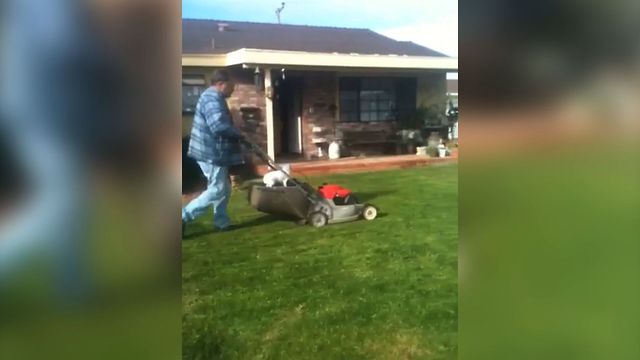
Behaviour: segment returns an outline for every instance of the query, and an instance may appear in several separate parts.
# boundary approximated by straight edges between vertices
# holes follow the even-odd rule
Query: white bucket
[[[446,157],[447,153],[447,148],[443,144],[439,144],[441,145],[438,145],[438,153],[440,158],[442,158]]]
[[[328,151],[329,159],[336,160],[334,159],[339,159],[341,155],[340,152],[340,144],[334,141],[329,146]]]

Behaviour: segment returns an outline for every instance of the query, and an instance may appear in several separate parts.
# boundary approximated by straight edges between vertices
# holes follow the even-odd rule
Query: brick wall
[[[248,69],[228,68],[232,75],[236,83],[235,91],[227,101],[234,121],[234,125],[246,136],[251,140],[266,150],[267,146],[266,116],[265,111],[265,97],[263,92],[256,89],[253,76],[253,70]],[[210,84],[210,76],[216,68],[183,68],[183,74],[201,74],[205,75],[206,83]],[[183,137],[189,135],[193,118],[193,115],[183,115]],[[256,161],[251,154],[247,154],[247,160],[254,162]]]
[[[302,107],[303,113],[302,120],[303,132],[303,153],[306,158],[312,158],[317,156],[317,148],[313,140],[319,138],[324,138],[330,141],[334,139],[337,107],[337,77],[335,73],[331,72],[310,72],[303,75],[303,103]]]
[[[333,72],[314,72],[304,74],[303,107],[303,151],[306,158],[317,158],[317,148],[313,142],[313,138],[324,138],[330,141],[340,136],[340,131],[345,130],[355,131],[360,130],[371,130],[391,133],[395,131],[396,126],[395,122],[337,122],[339,109],[338,98],[338,75]],[[387,147],[374,145],[360,148],[365,153],[376,154],[387,152]],[[327,143],[323,146],[325,158],[327,155]],[[314,128],[321,131],[314,133]]]
[[[266,112],[265,114],[266,102],[264,92],[257,90],[254,83],[253,70],[235,69],[231,71],[236,83],[235,91],[228,100],[229,107],[234,121],[234,125],[249,139],[259,145],[266,151],[267,148]]]

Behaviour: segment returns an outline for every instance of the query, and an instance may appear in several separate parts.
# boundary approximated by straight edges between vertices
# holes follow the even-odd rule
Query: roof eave
[[[182,66],[189,66],[218,67],[222,67],[227,66],[227,54],[182,54]]]
[[[337,68],[373,68],[396,69],[419,69],[458,70],[458,58],[427,56],[348,54],[313,52],[290,51],[243,48],[226,54],[183,54],[182,61],[182,66],[228,66],[244,64],[252,64],[265,66],[272,65],[280,65],[310,67]]]

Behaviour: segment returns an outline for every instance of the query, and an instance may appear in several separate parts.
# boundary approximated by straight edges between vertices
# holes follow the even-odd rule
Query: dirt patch
[[[427,348],[424,340],[417,331],[407,330],[403,330],[389,336],[368,343],[367,348],[371,351],[373,358],[383,360],[409,360],[429,358],[433,353]]]
[[[287,312],[277,321],[274,324],[265,334],[262,341],[270,342],[276,339],[281,335],[283,331],[289,328],[302,318],[304,307],[302,304],[291,310]]]

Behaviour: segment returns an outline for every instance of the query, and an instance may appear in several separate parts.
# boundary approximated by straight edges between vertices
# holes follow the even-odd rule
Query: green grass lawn
[[[229,209],[235,223],[244,227],[227,233],[211,232],[211,216],[203,217],[189,227],[183,245],[183,359],[449,359],[457,356],[457,275],[458,217],[457,164],[412,169],[349,175],[335,175],[308,180],[316,185],[323,181],[334,182],[352,189],[361,201],[371,202],[380,208],[379,218],[370,222],[362,221],[328,226],[318,229],[272,218],[249,207],[244,193],[235,193]]]

